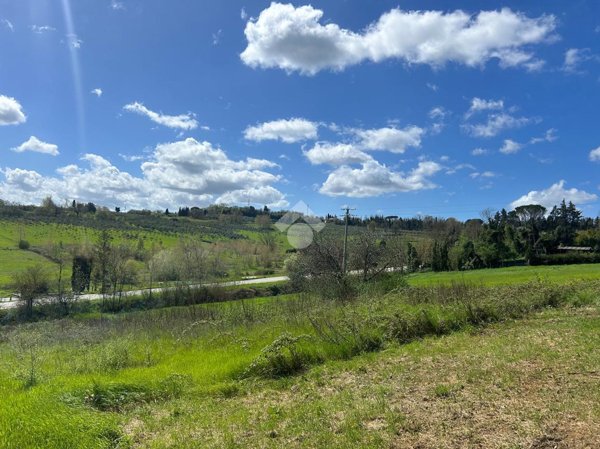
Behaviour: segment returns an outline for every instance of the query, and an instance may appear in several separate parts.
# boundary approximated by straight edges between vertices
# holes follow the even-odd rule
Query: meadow
[[[487,447],[529,447],[545,438],[590,444],[600,418],[597,375],[600,281],[559,282],[537,281],[507,286],[477,286],[461,283],[423,287],[408,287],[402,277],[392,276],[377,282],[361,284],[358,297],[349,301],[325,301],[317,296],[301,294],[114,314],[98,313],[82,314],[59,320],[3,327],[0,342],[0,448],[33,448],[355,447],[463,447],[465,441]]]
[[[229,226],[225,226],[216,220],[205,220],[201,221],[182,218],[173,221],[164,217],[154,217],[150,225],[140,226],[127,222],[118,226],[111,222],[85,222],[80,225],[66,224],[54,221],[0,220],[0,297],[10,295],[13,291],[11,285],[14,275],[34,265],[41,265],[52,279],[57,276],[58,265],[51,255],[56,245],[61,245],[67,254],[90,252],[97,241],[103,228],[109,229],[112,243],[115,247],[124,246],[134,251],[142,250],[146,259],[163,250],[172,250],[180,243],[181,239],[195,239],[209,251],[218,251],[225,269],[223,274],[230,280],[239,279],[244,275],[248,275],[280,272],[283,255],[288,246],[285,235],[275,231],[261,229],[252,222],[247,222]],[[273,266],[267,271],[256,256],[258,247],[264,246],[265,234],[275,247],[272,258]],[[147,268],[143,261],[135,260],[134,265],[139,273],[139,284],[145,287],[149,286]],[[64,268],[63,276],[68,285],[71,274],[71,258],[68,256]],[[21,240],[26,241],[28,245],[26,249],[18,247]],[[140,288],[136,285],[128,285],[127,289]],[[178,228],[183,228],[184,232],[177,232]]]
[[[453,283],[465,283],[475,285],[483,285],[490,286],[515,284],[537,280],[546,280],[556,282],[565,282],[577,280],[593,280],[600,279],[600,264],[578,264],[576,265],[536,266],[520,266],[500,268],[459,271],[439,272],[426,272],[409,274],[406,278],[408,283],[413,286],[444,285],[449,285]]]

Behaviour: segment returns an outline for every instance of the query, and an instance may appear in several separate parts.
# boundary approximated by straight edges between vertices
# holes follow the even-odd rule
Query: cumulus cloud
[[[174,129],[187,130],[192,130],[198,128],[198,122],[192,113],[176,115],[167,115],[150,110],[141,103],[137,102],[133,102],[122,107],[125,111],[134,113],[145,116],[155,123]]]
[[[472,150],[471,153],[474,156],[482,156],[488,154],[489,154],[489,150],[481,148],[476,148]]]
[[[162,209],[179,205],[206,205],[212,203],[227,202],[267,204],[274,207],[287,206],[285,195],[271,185],[281,180],[280,176],[266,171],[279,166],[271,161],[250,158],[239,161],[231,160],[224,151],[206,142],[198,142],[192,138],[181,141],[158,145],[149,160],[141,164],[142,176],[136,176],[121,170],[102,156],[88,153],[82,159],[84,167],[74,164],[59,168],[55,176],[44,176],[34,171],[17,168],[6,168],[1,171],[4,176],[4,182],[0,182],[0,197],[11,201],[32,203],[41,201],[48,194],[58,199],[74,199],[112,206],[121,206],[127,208],[139,208]]]
[[[486,122],[477,124],[463,124],[462,127],[466,132],[475,137],[493,137],[505,130],[519,128],[524,126],[535,120],[525,117],[515,117],[506,113],[499,113],[497,114],[490,114]]]
[[[486,171],[482,172],[474,172],[468,175],[473,179],[482,178],[492,178],[497,176],[496,173],[495,173],[491,171]]]
[[[274,2],[262,11],[257,19],[252,19],[246,24],[245,33],[248,45],[241,55],[242,62],[252,67],[279,68],[289,72],[296,71],[305,74],[314,74],[324,69],[340,70],[363,61],[380,62],[389,59],[397,59],[410,64],[425,64],[435,67],[440,67],[450,62],[481,68],[491,59],[498,59],[502,67],[523,66],[529,69],[539,68],[541,63],[530,50],[531,46],[549,41],[556,26],[556,19],[553,15],[531,18],[507,8],[496,11],[484,11],[471,15],[459,10],[447,13],[440,11],[404,11],[396,8],[384,14],[362,32],[347,30],[334,23],[322,24],[323,11],[308,5],[298,7]]]
[[[499,151],[503,154],[512,154],[516,153],[522,149],[523,145],[517,142],[510,139],[505,139],[503,145]]]
[[[564,189],[565,181],[561,180],[544,190],[538,191],[533,190],[514,201],[510,205],[513,209],[518,206],[532,204],[539,204],[549,209],[555,205],[558,205],[563,199],[568,202],[570,201],[577,205],[580,205],[593,202],[598,199],[597,195],[573,188],[569,189]]]
[[[67,34],[66,37],[66,41],[67,45],[73,49],[80,49],[83,42],[76,34]]]
[[[0,95],[0,126],[7,125],[16,125],[24,123],[26,120],[26,116],[23,112],[21,104],[14,98],[2,95]]]
[[[529,143],[532,144],[536,144],[545,142],[549,142],[549,143],[553,142],[559,138],[556,135],[556,129],[552,128],[547,130],[543,136],[539,137],[535,137],[531,139]]]
[[[48,32],[53,32],[57,30],[53,27],[48,25],[31,25],[30,29],[35,33],[38,34],[42,34]]]
[[[344,165],[361,163],[372,160],[372,157],[351,144],[338,143],[320,142],[309,150],[304,152],[304,154],[310,162],[311,164],[316,165],[324,164],[333,165]]]
[[[114,10],[125,10],[125,6],[123,2],[115,0],[111,0],[110,7]]]
[[[100,88],[94,88],[96,89],[92,89],[90,93],[97,96],[97,97],[101,97],[103,94],[103,90]]]
[[[27,151],[42,153],[47,154],[54,156],[59,155],[58,146],[54,144],[47,143],[40,140],[34,136],[31,136],[28,140],[17,147],[11,149],[14,151],[21,153]]]
[[[479,112],[484,111],[496,110],[496,111],[504,109],[504,104],[503,100],[486,100],[475,97],[471,100],[471,104],[469,109],[465,115],[466,118],[468,118],[475,114]]]
[[[351,130],[359,140],[359,145],[366,150],[378,150],[389,151],[395,153],[404,153],[408,147],[418,148],[421,144],[421,140],[425,130],[417,126],[409,126],[402,129],[391,127],[387,127],[376,129],[355,129]]]
[[[428,114],[431,119],[444,119],[448,113],[443,107],[439,106],[432,108]]]
[[[258,142],[266,140],[279,140],[285,143],[295,143],[300,141],[316,139],[318,136],[318,124],[308,120],[300,118],[291,118],[289,119],[283,119],[262,123],[255,126],[250,126],[245,129],[244,134],[245,139]]]
[[[417,167],[405,175],[399,172],[395,172],[388,167],[376,161],[372,160],[361,164],[361,168],[354,168],[344,165],[331,172],[319,191],[323,194],[330,196],[362,197],[372,197],[390,193],[416,191],[426,189],[431,189],[437,186],[429,179],[442,169],[441,165],[431,161],[420,162]]]
[[[600,147],[597,148],[590,151],[589,156],[590,161],[596,162],[600,162]]]
[[[563,70],[568,73],[577,74],[581,74],[586,72],[580,71],[580,65],[588,61],[599,61],[600,59],[599,57],[591,53],[590,48],[577,49],[579,48],[571,48],[566,51],[563,66]]]

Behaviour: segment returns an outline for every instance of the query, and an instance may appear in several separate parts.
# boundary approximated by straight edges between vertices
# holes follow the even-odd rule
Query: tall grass
[[[364,286],[356,300],[340,302],[302,294],[214,303],[185,305],[115,314],[91,312],[68,318],[21,325],[4,326],[0,335],[0,447],[14,448],[127,447],[127,435],[122,431],[126,418],[152,409],[153,404],[183,399],[197,401],[208,395],[232,396],[243,393],[248,385],[267,379],[289,376],[328,360],[344,359],[433,335],[441,335],[502,320],[517,319],[542,308],[585,305],[599,302],[600,281],[559,285],[539,281],[509,287],[477,287],[458,284],[442,287],[408,288],[404,282],[387,279],[384,284]]]

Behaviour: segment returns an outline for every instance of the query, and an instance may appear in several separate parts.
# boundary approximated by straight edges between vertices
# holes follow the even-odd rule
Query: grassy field
[[[600,280],[600,264],[581,264],[577,265],[539,266],[528,266],[448,272],[432,272],[411,274],[406,278],[411,286],[423,286],[441,284],[450,284],[456,282],[490,286],[516,284],[538,279],[559,282],[563,282],[579,280]]]
[[[100,228],[96,227],[47,222],[23,222],[7,220],[0,220],[0,296],[5,296],[13,292],[9,286],[13,275],[32,265],[39,264],[43,266],[52,279],[57,273],[57,264],[42,254],[49,254],[53,245],[61,243],[67,251],[75,247],[83,247],[92,248],[99,236]],[[263,232],[253,223],[241,223],[230,231],[246,244],[240,243],[237,248],[238,240],[210,232],[224,226],[217,221],[180,219],[180,223],[187,222],[191,223],[184,233],[154,231],[142,228],[122,229],[110,229],[113,244],[137,248],[140,240],[147,251],[154,247],[155,253],[162,249],[169,249],[175,247],[183,236],[200,239],[208,249],[212,245],[220,245],[220,249],[223,253],[222,260],[227,266],[228,280],[240,278],[245,270],[250,274],[261,271],[262,267],[254,261],[255,246],[262,244]],[[277,245],[277,262],[275,269],[280,270],[278,266],[283,253],[289,246],[284,234],[272,230],[267,232]],[[71,264],[67,262],[63,276],[69,281],[71,273]],[[29,250],[18,249],[20,239],[27,241],[30,246]],[[244,268],[239,268],[240,262],[247,252],[249,262],[245,262]],[[144,264],[140,262],[137,267],[145,277]],[[147,287],[147,281],[142,284]]]
[[[334,303],[302,295],[126,313],[118,315],[94,315],[3,328],[0,340],[0,448],[27,448],[358,447],[465,447],[528,447],[545,438],[588,443],[600,419],[597,373],[600,282],[558,285],[539,283],[502,287],[405,288],[387,293],[375,284],[354,302]]]

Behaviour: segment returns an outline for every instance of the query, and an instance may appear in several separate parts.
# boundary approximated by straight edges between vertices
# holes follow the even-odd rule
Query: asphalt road
[[[228,287],[233,286],[256,285],[268,283],[286,281],[290,279],[286,276],[279,276],[275,277],[271,277],[248,279],[236,281],[232,281],[219,283],[201,284],[203,286],[213,286]],[[5,309],[17,307],[20,301],[14,297],[9,297],[7,298],[0,298],[0,309]],[[78,296],[78,300],[90,301],[91,300],[99,300],[103,298],[102,294],[85,294]],[[132,296],[139,296],[151,290],[149,289],[142,289],[138,290],[135,290],[123,292],[123,297]],[[160,287],[151,289],[154,292],[160,293],[160,292],[174,289],[175,287]],[[51,298],[46,299],[51,301]]]

